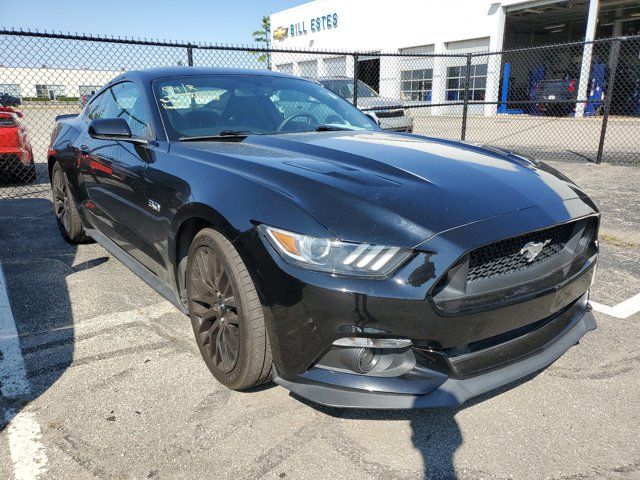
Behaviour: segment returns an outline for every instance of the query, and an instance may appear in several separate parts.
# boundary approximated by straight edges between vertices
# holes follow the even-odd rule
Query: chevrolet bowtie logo
[[[276,40],[284,40],[288,35],[288,29],[284,27],[279,27],[274,30],[273,34],[273,38]]]
[[[543,248],[552,240],[548,239],[543,242],[529,242],[521,249],[519,253],[525,257],[527,263],[531,263],[541,253]]]

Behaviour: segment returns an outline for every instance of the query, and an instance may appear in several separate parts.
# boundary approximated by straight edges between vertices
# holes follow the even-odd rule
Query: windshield
[[[329,79],[320,81],[324,86],[338,95],[346,99],[349,98],[353,98],[354,85],[352,79]],[[358,80],[358,97],[377,97],[378,95],[372,88],[360,80]]]
[[[339,96],[313,82],[300,79],[257,75],[231,75],[198,75],[164,78],[154,82],[154,89],[159,105],[161,114],[170,140],[178,140],[191,137],[227,135],[231,132],[264,134],[319,131],[324,129],[375,130],[380,129],[372,120]]]

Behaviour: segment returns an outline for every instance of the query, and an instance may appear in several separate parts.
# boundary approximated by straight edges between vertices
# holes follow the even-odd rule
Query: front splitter
[[[459,406],[467,400],[532,374],[550,365],[572,347],[588,332],[596,328],[595,316],[588,310],[572,327],[543,351],[526,359],[503,368],[466,379],[447,378],[439,387],[427,394],[419,395],[384,393],[329,385],[305,379],[295,382],[280,377],[275,369],[273,373],[274,382],[288,389],[293,393],[312,402],[331,407],[370,409],[405,409],[451,407]]]

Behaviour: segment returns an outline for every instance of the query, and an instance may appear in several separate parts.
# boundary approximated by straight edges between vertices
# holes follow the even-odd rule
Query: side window
[[[107,90],[100,95],[91,101],[87,107],[85,113],[85,118],[89,120],[97,119],[100,118],[104,118],[101,114],[102,110],[102,105],[107,95]]]
[[[143,96],[136,85],[130,82],[124,82],[113,86],[110,90],[111,98],[107,106],[107,117],[121,117],[126,120],[134,136],[143,137],[151,137],[148,118],[148,113],[145,105]]]
[[[139,137],[151,137],[149,125],[147,110],[140,92],[136,86],[130,82],[124,82],[116,85],[105,91],[91,102],[87,108],[86,117],[90,120],[104,118],[113,118],[120,117],[126,120],[130,128],[133,135]]]

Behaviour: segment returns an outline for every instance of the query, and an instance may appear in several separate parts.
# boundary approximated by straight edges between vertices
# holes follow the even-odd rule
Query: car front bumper
[[[292,380],[281,377],[275,368],[273,374],[274,381],[299,396],[306,399],[325,406],[345,408],[396,409],[450,407],[458,406],[469,399],[503,386],[541,370],[550,365],[577,343],[588,332],[596,328],[595,318],[591,311],[571,312],[572,317],[569,323],[560,334],[551,339],[545,344],[537,346],[534,353],[512,364],[468,378],[456,378],[439,371],[416,367],[405,379],[387,378],[369,378],[365,376],[330,371],[319,368],[313,368]],[[418,389],[428,392],[417,394],[407,392]]]
[[[33,158],[30,149],[26,148],[18,147],[6,147],[0,146],[0,165],[8,166],[11,165],[23,165],[27,166],[33,164]]]
[[[395,131],[407,133],[413,133],[413,117],[408,116],[404,116],[387,118],[380,118],[380,127],[385,130]]]
[[[460,311],[442,311],[433,294],[437,282],[463,254],[479,246],[558,223],[597,220],[597,210],[587,198],[577,198],[494,217],[443,232],[414,248],[416,253],[388,279],[371,279],[330,275],[300,268],[287,263],[255,229],[242,235],[236,242],[252,272],[264,309],[274,363],[274,381],[301,396],[322,404],[347,407],[402,408],[455,405],[469,398],[532,373],[551,363],[596,325],[587,306],[588,293],[594,278],[597,259],[597,242],[565,266],[543,277],[551,280],[532,289],[525,284],[517,284],[518,297],[493,295],[484,306],[462,306]],[[353,352],[353,347],[342,347],[333,343],[346,337],[410,340],[412,345],[400,351],[378,351],[402,368],[364,373],[349,368],[349,362],[335,363],[343,348]]]

